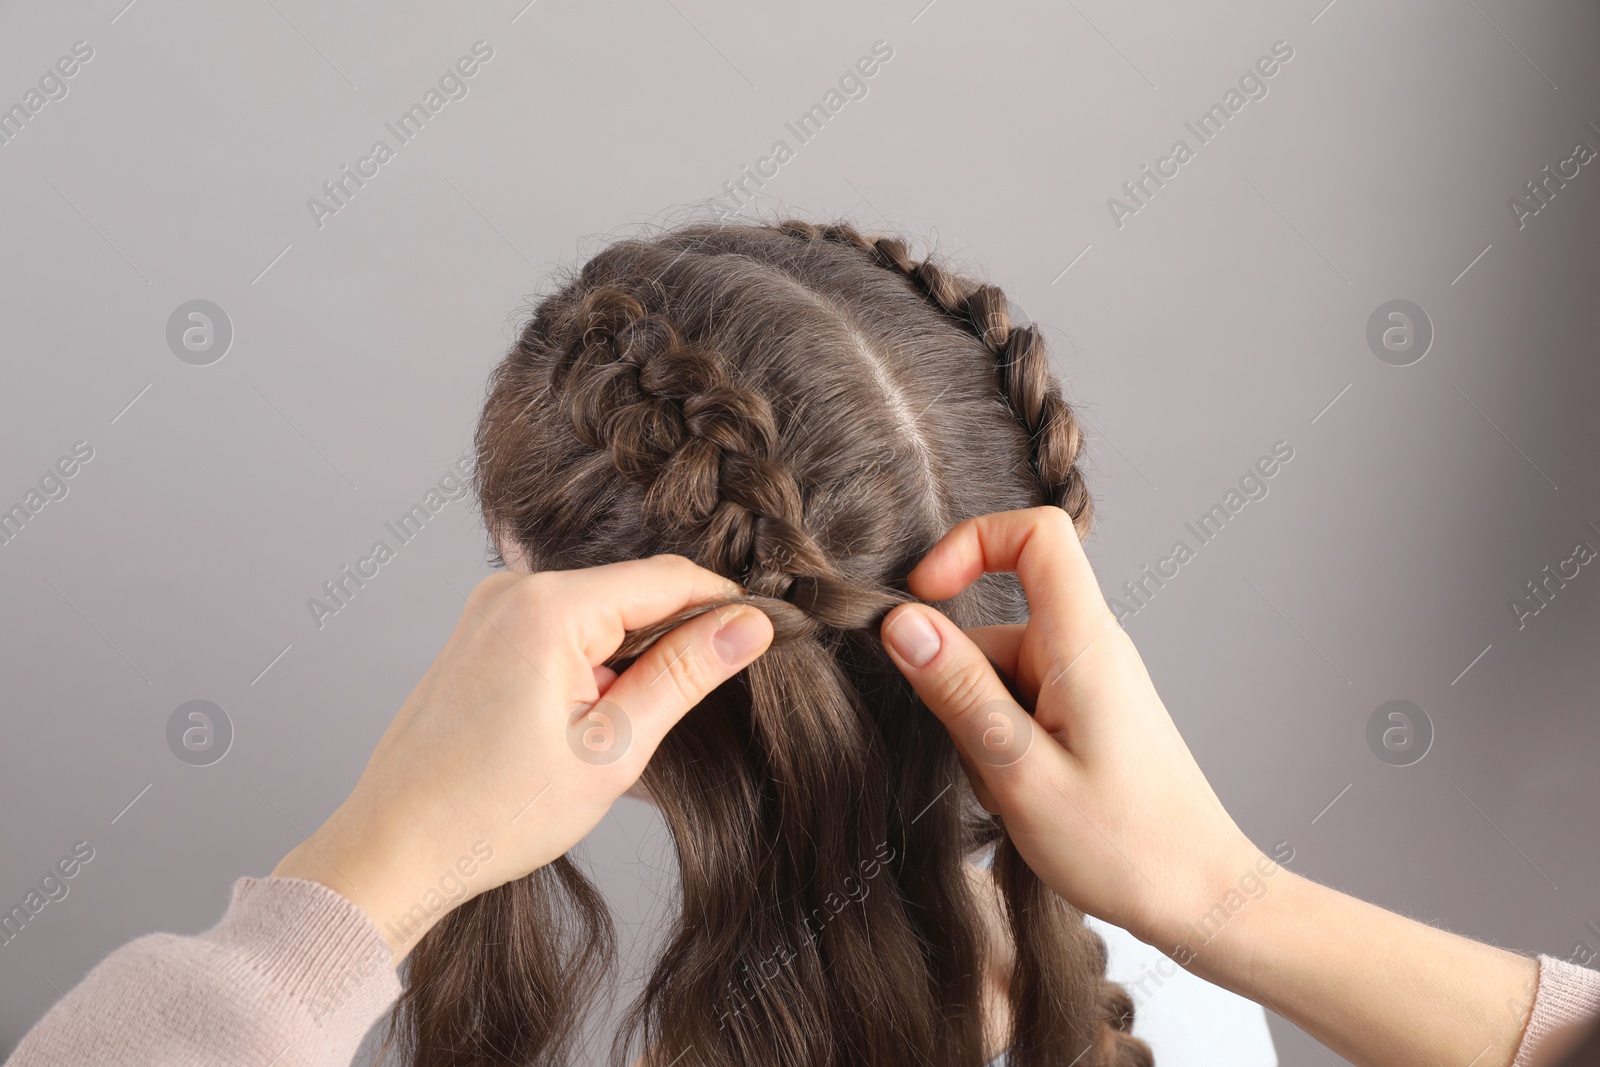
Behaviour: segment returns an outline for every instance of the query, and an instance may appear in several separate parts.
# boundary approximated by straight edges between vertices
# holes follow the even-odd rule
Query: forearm
[[[1507,1067],[1515,1056],[1538,988],[1539,962],[1407,919],[1280,869],[1262,881],[1267,890],[1197,937],[1193,922],[1174,934],[1193,955],[1185,965],[1198,975],[1266,1005],[1360,1067],[1385,1067],[1431,1063]]]
[[[418,906],[425,892],[435,887],[404,875],[400,847],[371,826],[351,828],[341,809],[304,842],[289,852],[272,871],[274,877],[297,878],[326,885],[358,908],[382,935],[396,966],[443,915],[443,902],[436,908]]]
[[[350,1063],[364,1034],[399,994],[399,982],[383,940],[363,915],[325,887],[294,879],[242,879],[221,923],[197,936],[150,935],[123,946],[100,963],[25,1035],[6,1065],[13,1067],[156,1067],[224,1063],[341,1067]]]

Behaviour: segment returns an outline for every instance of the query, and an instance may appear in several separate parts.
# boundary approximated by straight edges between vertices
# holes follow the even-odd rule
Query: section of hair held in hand
[[[946,530],[968,516],[1032,506],[1061,506],[1087,536],[1092,505],[1079,468],[1080,429],[1053,376],[1037,327],[1013,325],[1002,292],[910,255],[900,238],[868,239],[849,225],[698,225],[610,245],[541,302],[493,377],[477,436],[476,483],[488,529],[534,569],[566,569],[674,551],[738,581],[775,623],[773,648],[681,720],[654,755],[642,780],[673,836],[681,881],[681,911],[611,1050],[612,1063],[686,1067],[975,1067],[1006,1047],[1013,1067],[1121,1067],[1151,1062],[1145,1046],[1130,1036],[1131,1002],[1104,978],[1104,947],[1076,912],[1040,884],[971,795],[950,737],[891,665],[877,634],[885,612],[906,600],[905,575]],[[391,1033],[409,1064],[551,1064],[569,1062],[580,1017],[605,978],[612,933],[600,896],[569,861],[470,901],[419,943]],[[990,574],[941,607],[961,626],[1023,621],[1027,607],[1013,576]],[[1008,944],[994,945],[967,860],[997,841],[996,876]],[[1006,958],[1011,1030],[984,1026],[985,978]],[[631,635],[613,663],[620,667],[677,619]]]

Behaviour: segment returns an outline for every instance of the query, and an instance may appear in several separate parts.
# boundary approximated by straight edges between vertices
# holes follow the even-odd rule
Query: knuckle
[[[678,553],[662,553],[655,558],[675,571],[688,574],[698,570],[698,566],[686,556]]]
[[[1071,532],[1076,539],[1076,532],[1070,516],[1063,508],[1053,505],[1041,505],[1032,509],[1036,523],[1043,527],[1059,533]]]
[[[544,645],[544,625],[549,613],[542,607],[546,602],[530,576],[499,572],[480,581],[468,595],[452,638],[468,642],[481,651],[491,650],[494,655],[504,652],[507,640],[517,650],[540,648]]]
[[[675,695],[687,704],[696,704],[710,688],[711,672],[704,652],[695,641],[685,641],[681,647],[669,651],[665,649],[666,659],[663,665],[658,668],[653,683],[670,685]]]
[[[562,580],[556,572],[543,572],[517,577],[486,610],[484,617],[498,630],[507,634],[528,634],[545,625],[550,618],[552,606],[562,602],[562,595],[559,591]]]
[[[948,711],[954,714],[972,713],[984,703],[986,688],[986,663],[980,664],[977,660],[969,659],[955,664],[937,680],[937,698]]]
[[[491,602],[499,597],[506,589],[515,587],[522,577],[506,571],[499,571],[482,578],[474,587],[468,598],[477,603]]]
[[[473,587],[461,609],[461,626],[471,626],[479,624],[482,620],[505,616],[508,610],[508,602],[519,596],[521,577],[505,572],[497,572],[482,579]]]
[[[534,608],[548,603],[557,595],[556,590],[563,580],[558,572],[540,572],[523,576],[513,588],[518,608]]]

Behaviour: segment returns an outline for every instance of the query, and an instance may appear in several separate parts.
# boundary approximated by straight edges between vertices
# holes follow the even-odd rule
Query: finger
[[[1019,624],[1003,624],[967,628],[965,632],[991,662],[999,674],[1015,679],[1018,666],[1018,656],[1026,626]]]
[[[618,676],[617,672],[611,668],[603,665],[593,667],[593,672],[598,695],[603,697],[607,692]]]
[[[886,650],[927,707],[944,723],[959,749],[991,791],[999,794],[1006,783],[1014,781],[1035,749],[1053,743],[1016,702],[979,647],[944,615],[925,605],[910,604],[899,607],[888,613],[881,630]]]
[[[773,635],[772,623],[762,611],[746,605],[730,605],[701,614],[663,635],[618,676],[602,699],[579,720],[581,757],[596,763],[624,762],[635,779],[668,730],[715,689],[768,649]]]
[[[562,627],[576,641],[590,665],[601,663],[617,651],[627,631],[649,626],[693,605],[739,594],[738,584],[679,555],[666,554],[563,572],[546,572],[542,576],[551,588],[551,599],[562,609]]]
[[[986,572],[1015,572],[1028,599],[1031,616],[1051,626],[1096,622],[1109,611],[1069,515],[1058,507],[1048,506],[977,516],[955,526],[925,555],[907,578],[909,590],[926,601],[950,599]]]
[[[990,815],[1000,814],[1000,810],[991,792],[970,759],[958,747],[957,754],[965,775],[981,807]]]
[[[1022,705],[1047,729],[1053,728],[1042,718],[1038,704],[1040,684],[1039,672],[1026,651],[1028,642],[1027,627],[1021,623],[968,628],[965,632],[985,655]]]

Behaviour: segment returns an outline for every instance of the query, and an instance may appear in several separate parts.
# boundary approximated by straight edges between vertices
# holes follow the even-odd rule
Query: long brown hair
[[[966,862],[979,849],[995,843],[994,872],[1011,940],[1009,1067],[1132,1067],[1151,1063],[1148,1049],[1128,1033],[1133,1009],[1125,991],[1104,979],[1105,948],[1075,910],[1041,884],[969,791],[951,739],[885,656],[877,628],[915,562],[960,519],[1038,504],[1061,506],[1086,536],[1092,507],[1079,466],[1080,429],[1050,370],[1039,329],[1014,323],[1000,290],[968,281],[894,237],[866,238],[850,225],[699,224],[610,245],[542,302],[493,376],[477,436],[476,483],[488,527],[537,569],[567,569],[674,551],[741,582],[775,621],[774,647],[673,728],[641,779],[672,832],[681,876],[681,915],[611,1051],[614,1064],[643,1048],[652,1067],[974,1067],[984,1062],[982,977],[990,952]],[[408,1061],[417,1065],[557,1064],[570,1057],[583,1006],[604,976],[615,942],[602,897],[565,858],[458,907],[417,945],[393,1023]],[[1027,605],[1011,575],[989,575],[941,607],[961,626],[1024,621]],[[620,666],[653,635],[636,635],[616,661]]]

